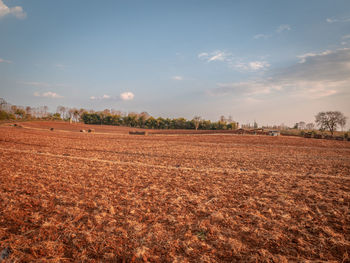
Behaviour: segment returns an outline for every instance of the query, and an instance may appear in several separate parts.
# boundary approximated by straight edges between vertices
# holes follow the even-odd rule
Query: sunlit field
[[[128,135],[129,128],[45,122],[27,122],[16,128],[4,123],[0,128],[0,247],[10,249],[9,262],[49,261],[56,262],[84,261],[89,262],[257,262],[282,262],[323,261],[348,262],[350,250],[350,143],[292,137],[271,137],[267,136],[214,134],[210,135],[183,134],[159,135]],[[79,132],[93,127],[94,133]]]

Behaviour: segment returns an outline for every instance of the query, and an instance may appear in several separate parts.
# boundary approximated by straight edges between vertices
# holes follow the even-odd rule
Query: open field
[[[317,261],[350,262],[350,142],[307,139],[296,137],[277,137],[245,135],[203,134],[128,135],[129,128],[46,122],[27,122],[18,128],[3,124],[0,128],[0,250],[10,247],[9,262],[49,261],[54,262],[218,262],[296,262]],[[80,133],[79,129],[95,129],[95,133]]]

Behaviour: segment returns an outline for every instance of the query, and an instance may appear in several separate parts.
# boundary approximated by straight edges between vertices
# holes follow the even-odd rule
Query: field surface
[[[173,134],[128,135],[129,128],[46,122],[26,122],[19,128],[4,124],[0,128],[0,250],[9,252],[5,262],[30,262],[34,261],[65,262],[325,262],[350,262],[350,142],[333,141],[287,137],[221,134]],[[95,133],[82,133],[78,130],[94,128]]]

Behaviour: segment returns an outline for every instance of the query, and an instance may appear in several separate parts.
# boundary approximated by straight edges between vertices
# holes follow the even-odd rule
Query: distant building
[[[269,135],[272,136],[280,136],[280,131],[274,130],[270,131],[269,130]]]

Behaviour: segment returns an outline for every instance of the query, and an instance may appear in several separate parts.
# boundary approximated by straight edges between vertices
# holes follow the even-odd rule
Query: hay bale
[[[146,131],[129,131],[129,134],[132,135],[148,135],[148,132]]]
[[[96,131],[93,129],[89,129],[88,132],[91,133]]]

